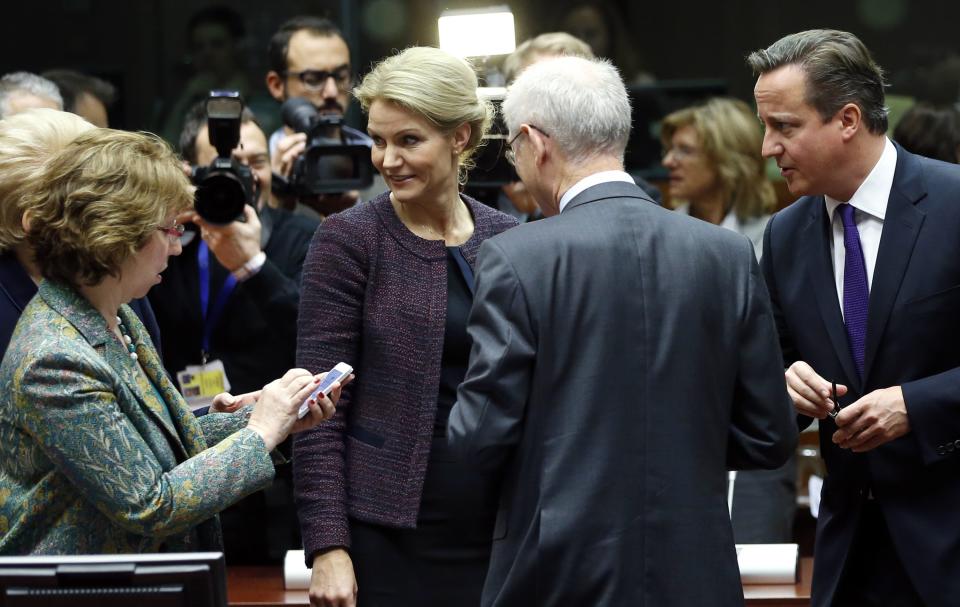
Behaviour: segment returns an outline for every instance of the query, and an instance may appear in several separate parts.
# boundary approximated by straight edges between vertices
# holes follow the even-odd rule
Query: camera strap
[[[201,351],[202,364],[206,365],[210,352],[212,333],[229,299],[238,284],[232,273],[228,273],[227,277],[219,291],[212,307],[210,305],[210,283],[211,277],[209,255],[209,249],[205,240],[199,243],[197,256],[198,262],[200,305],[203,324]]]

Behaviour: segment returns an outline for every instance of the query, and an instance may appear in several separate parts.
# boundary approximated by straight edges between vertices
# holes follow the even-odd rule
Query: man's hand
[[[310,196],[301,196],[299,199],[301,203],[311,208],[324,217],[327,217],[335,213],[342,211],[355,205],[359,199],[359,191],[353,190],[338,194],[321,194]]]
[[[538,205],[530,192],[521,181],[517,181],[503,185],[502,190],[517,210],[528,215],[534,215],[539,209]]]
[[[858,453],[869,451],[910,432],[910,425],[902,390],[899,385],[888,388],[876,390],[864,396],[852,404],[842,409],[835,420],[839,428],[832,437],[833,442],[841,447]]]
[[[351,558],[345,549],[334,549],[318,555],[314,557],[309,594],[311,607],[355,607],[358,589]]]
[[[289,179],[296,159],[302,154],[306,146],[307,137],[305,133],[289,133],[280,138],[278,141],[276,149],[271,156],[271,167],[273,172],[286,178]]]
[[[787,389],[790,396],[798,413],[819,419],[823,419],[835,409],[835,404],[831,397],[832,384],[819,375],[806,363],[802,361],[797,361],[790,366],[785,373]],[[848,389],[845,385],[837,384],[836,388],[838,397],[846,394]]]
[[[244,209],[245,222],[238,221],[222,226],[209,224],[195,213],[190,216],[189,220],[200,228],[201,235],[216,258],[224,268],[231,272],[236,271],[261,252],[261,224],[255,210],[247,204]]]

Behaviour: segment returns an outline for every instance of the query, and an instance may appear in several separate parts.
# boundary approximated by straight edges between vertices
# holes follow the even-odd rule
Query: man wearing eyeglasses
[[[266,77],[267,89],[280,104],[292,97],[305,98],[311,102],[321,114],[343,117],[347,109],[353,78],[349,49],[339,29],[330,20],[309,16],[297,16],[285,22],[271,38],[268,48],[269,59],[271,68]],[[269,145],[273,173],[289,178],[295,161],[305,150],[307,137],[304,133],[296,133],[287,127],[281,127],[270,136]],[[357,192],[349,192],[342,195],[323,195],[308,204],[323,216],[350,207],[359,200]],[[344,124],[341,128],[344,143],[370,146],[372,142],[365,134]]]

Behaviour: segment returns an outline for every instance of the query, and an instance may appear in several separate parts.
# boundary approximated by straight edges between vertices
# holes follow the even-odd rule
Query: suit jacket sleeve
[[[924,463],[928,465],[955,458],[954,454],[960,446],[960,368],[954,368],[935,375],[904,383],[901,387],[909,418],[911,430],[916,436]]]
[[[528,304],[522,285],[507,255],[494,238],[482,244],[478,257],[476,276],[476,291],[468,325],[468,332],[473,342],[469,367],[448,421],[448,441],[461,459],[485,470],[494,470],[502,465],[520,439],[526,405],[531,385],[536,349],[536,339]]]
[[[143,536],[162,537],[186,531],[248,494],[267,486],[273,477],[273,466],[262,439],[253,430],[243,429],[169,470],[164,470],[148,444],[119,405],[116,390],[121,384],[109,367],[87,356],[73,352],[52,352],[36,358],[16,374],[13,389],[15,406],[21,427],[35,438],[45,454],[81,493],[107,517],[120,527]]]
[[[326,371],[338,362],[346,362],[358,370],[357,379],[345,388],[332,418],[312,429],[295,435],[293,465],[295,498],[307,563],[311,565],[314,553],[333,547],[350,545],[345,474],[345,434],[347,421],[356,386],[363,378],[359,360],[368,259],[357,230],[335,215],[326,220],[316,232],[304,266],[297,347],[297,365],[314,372]]]
[[[212,412],[196,417],[199,423],[208,447],[212,447],[234,433],[246,427],[253,409],[253,405],[247,405],[231,413],[224,413]]]
[[[738,369],[735,387],[727,461],[728,469],[775,468],[783,464],[794,450],[798,439],[792,402],[787,392],[783,374],[783,363],[777,341],[777,330],[767,291],[751,248],[749,257],[750,270],[746,288],[746,297],[739,330]]]
[[[779,302],[776,275],[773,260],[776,254],[772,249],[772,241],[771,232],[778,215],[774,214],[766,226],[763,238],[763,254],[760,262],[762,266],[763,276],[771,305],[784,365],[784,370],[800,359],[792,338]],[[804,415],[796,414],[798,429],[803,430],[812,424],[814,418]]]

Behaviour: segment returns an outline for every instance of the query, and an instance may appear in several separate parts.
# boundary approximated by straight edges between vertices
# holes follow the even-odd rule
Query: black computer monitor
[[[227,607],[225,560],[222,552],[206,553],[172,553],[168,554],[0,557],[0,607]]]
[[[728,95],[727,83],[722,80],[673,80],[641,85],[633,85],[628,88],[632,109],[632,130],[625,156],[625,165],[629,173],[653,180],[666,178],[667,173],[661,164],[660,122],[664,117],[672,112],[704,101],[712,97]]]

